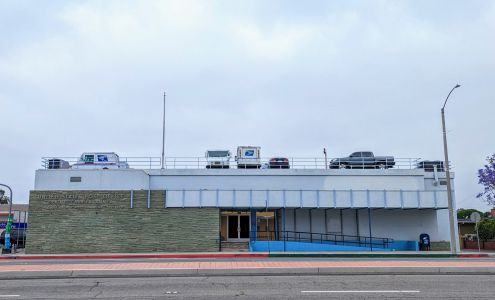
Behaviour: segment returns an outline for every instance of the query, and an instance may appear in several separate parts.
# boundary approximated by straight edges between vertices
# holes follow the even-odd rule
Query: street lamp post
[[[451,253],[455,255],[456,253],[456,244],[457,244],[455,236],[453,203],[450,173],[450,168],[449,163],[447,142],[445,121],[445,117],[444,110],[449,97],[454,90],[455,89],[461,86],[458,84],[452,88],[447,97],[441,110],[442,122],[443,133],[444,153],[444,157],[445,161],[444,161],[446,173],[447,186],[448,208],[449,217],[450,235],[450,245]]]
[[[9,186],[0,183],[0,186],[7,187],[5,188],[9,189],[10,195],[9,206],[9,210],[6,227],[5,234],[5,240],[4,245],[6,249],[10,249],[11,245],[10,242],[10,238],[11,228],[13,220],[12,215],[12,207],[13,195],[12,190]],[[1,196],[3,197],[4,191],[0,189]]]

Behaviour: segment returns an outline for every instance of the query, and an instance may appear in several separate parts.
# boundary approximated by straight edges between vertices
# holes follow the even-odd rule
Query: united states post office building
[[[444,172],[426,172],[421,169],[202,169],[126,169],[41,169],[36,171],[34,190],[30,192],[27,253],[163,252],[268,251],[418,251],[418,238],[421,233],[429,233],[432,243],[432,250],[449,250],[449,241],[446,181]]]

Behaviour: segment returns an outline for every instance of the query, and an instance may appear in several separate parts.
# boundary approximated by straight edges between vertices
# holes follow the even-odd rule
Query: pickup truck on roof
[[[335,159],[331,160],[329,165],[330,169],[348,168],[353,169],[386,169],[391,168],[395,165],[394,156],[374,156],[373,152],[367,151],[362,151],[360,152],[355,152],[347,157]]]

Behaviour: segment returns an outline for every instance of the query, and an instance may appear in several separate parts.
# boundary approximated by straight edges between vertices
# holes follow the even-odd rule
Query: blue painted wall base
[[[255,252],[311,252],[334,251],[371,251],[370,247],[360,247],[353,244],[338,244],[340,245],[332,244],[286,241],[251,241],[249,244],[250,251]],[[388,248],[373,247],[373,251],[419,251],[418,242],[414,241],[395,241],[390,243]]]

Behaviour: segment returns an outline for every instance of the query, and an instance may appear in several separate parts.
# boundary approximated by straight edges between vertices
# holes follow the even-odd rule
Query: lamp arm
[[[443,111],[449,98],[451,94],[454,90],[455,89],[461,86],[458,84],[452,88],[445,100],[444,104],[442,108]]]

